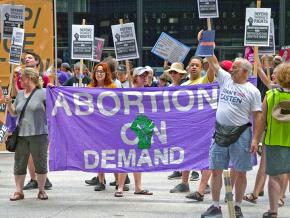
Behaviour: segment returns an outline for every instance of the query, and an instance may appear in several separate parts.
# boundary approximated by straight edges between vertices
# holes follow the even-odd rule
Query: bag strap
[[[26,109],[27,105],[30,100],[32,96],[35,92],[37,89],[36,87],[31,93],[27,99],[21,111],[20,116],[18,122],[18,127],[21,123],[21,121],[24,116],[24,113]]]

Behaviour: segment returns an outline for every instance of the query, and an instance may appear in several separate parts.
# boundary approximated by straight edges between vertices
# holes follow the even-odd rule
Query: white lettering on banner
[[[141,167],[142,165],[146,164],[150,167],[154,166],[152,165],[152,161],[150,157],[148,149],[143,149],[141,153],[140,157],[138,161],[137,167]]]
[[[185,112],[186,111],[187,111],[191,110],[194,104],[194,96],[192,91],[188,90],[177,90],[179,91],[175,91],[172,95],[172,100],[174,105],[177,110]],[[179,104],[178,100],[178,96],[181,92],[188,94],[189,98],[188,104],[187,106],[183,106]]]
[[[116,168],[116,164],[119,168],[140,167],[144,167],[144,165],[148,165],[150,167],[161,165],[174,165],[181,164],[184,160],[184,149],[180,147],[166,147],[168,148],[163,148],[163,152],[159,149],[152,149],[151,156],[148,149],[142,149],[142,150],[139,156],[135,155],[138,150],[132,149],[126,151],[125,149],[109,150],[104,150],[100,151],[101,155],[101,161],[99,158],[100,156],[98,152],[93,150],[84,150],[84,157],[85,169],[94,169],[99,168],[108,169],[108,168],[112,169]],[[108,163],[109,160],[112,163]]]
[[[142,102],[143,97],[141,92],[133,91],[135,92],[131,91],[133,92],[123,92],[124,106],[124,114],[130,114],[130,106],[137,106],[139,111],[138,113],[144,113],[144,106]],[[134,100],[129,100],[129,96],[135,96],[138,98]]]
[[[94,112],[93,99],[92,95],[85,93],[76,93],[74,94],[73,95],[74,103],[76,107],[75,108],[76,112],[75,110],[76,115],[80,115],[78,116],[85,115],[89,115],[93,113]],[[88,109],[83,111],[79,108],[82,106],[84,106],[88,108]],[[81,97],[85,97],[87,99],[85,100],[80,100]]]
[[[102,150],[102,154],[101,167],[104,168],[108,168],[106,169],[112,168],[116,168],[116,164],[110,164],[106,162],[109,161],[115,161],[115,150]]]
[[[129,139],[127,136],[127,130],[131,128],[132,123],[127,123],[123,125],[120,132],[121,138],[124,143],[128,145],[137,145],[139,141],[137,136],[133,139]],[[154,130],[153,128],[155,134],[161,143],[162,144],[167,144],[167,138],[166,127],[166,123],[165,121],[161,121],[160,124],[160,132],[156,126],[155,125]],[[151,139],[151,142],[153,145],[154,141],[153,136]]]
[[[67,115],[68,116],[72,116],[72,113],[70,109],[69,105],[64,96],[63,93],[59,92],[59,93],[55,102],[52,112],[52,116],[56,116],[57,112],[59,107],[62,107]]]
[[[99,164],[99,156],[98,152],[97,152],[93,150],[85,150],[84,152],[85,168],[86,169],[92,169],[96,168]],[[92,163],[89,162],[89,156],[91,156],[94,160],[94,162]]]
[[[184,150],[180,147],[171,147],[170,150],[170,164],[179,164],[183,162],[184,160]],[[179,154],[179,158],[177,159],[175,159],[175,152],[178,152]]]
[[[128,135],[126,134],[128,129],[130,129],[130,128],[132,124],[133,123],[127,123],[123,125],[120,132],[121,138],[124,143],[128,145],[134,145],[138,144],[138,137],[133,138],[135,139],[130,139],[126,136]]]
[[[217,103],[218,93],[218,89],[217,87],[213,87],[212,92],[212,97],[210,97],[207,91],[203,89],[199,89],[197,90],[198,100],[198,110],[203,110],[204,108],[203,98],[204,96],[206,100],[211,107],[213,109],[217,109]]]
[[[166,123],[165,121],[161,121],[160,125],[161,123],[160,132],[156,126],[154,128],[154,132],[155,134],[158,138],[162,145],[163,144],[167,144],[167,138],[166,127]],[[153,136],[151,142],[153,145],[154,141]]]
[[[73,105],[68,103],[69,98],[61,92],[59,92],[53,106],[52,116],[56,116],[59,108],[63,108],[67,116],[72,116],[74,111],[74,115],[81,115],[81,116],[93,114],[96,108],[102,115],[110,117],[115,115],[118,113],[122,113],[129,116],[132,112],[132,108],[136,109],[133,113],[142,114],[149,112],[155,113],[160,112],[169,112],[175,109],[183,112],[190,111],[194,106],[199,110],[203,110],[206,103],[213,109],[217,109],[218,91],[218,87],[214,87],[209,91],[200,87],[197,91],[189,90],[179,90],[173,91],[170,96],[168,91],[144,92],[144,93],[136,91],[125,91],[119,94],[113,91],[105,91],[101,92],[95,97],[94,95],[86,93],[73,93]],[[145,108],[145,102],[151,102],[151,106]],[[88,110],[84,110],[86,106]],[[195,100],[198,103],[195,105]],[[112,102],[109,104],[106,102]]]
[[[134,149],[130,149],[128,155],[128,157],[126,157],[126,151],[123,149],[119,149],[118,152],[118,167],[122,167],[122,166],[126,167],[130,167],[130,162],[131,164],[131,166],[134,167],[136,166],[136,154]]]
[[[169,161],[168,157],[169,157],[168,153],[168,149],[166,148],[163,149],[163,154],[159,149],[155,149],[154,152],[154,165],[160,165],[160,161],[161,161],[163,165],[168,165],[168,161]]]
[[[101,113],[106,116],[112,116],[116,114],[120,109],[120,100],[115,92],[110,91],[106,91],[99,94],[97,101],[97,106],[100,112]],[[114,101],[115,103],[115,107],[109,111],[105,109],[103,103],[103,99],[106,97],[111,97]]]
[[[165,112],[169,112],[170,110],[169,95],[169,91],[164,91],[163,94],[163,101]]]
[[[156,95],[162,95],[162,91],[157,91],[155,92],[144,92],[144,96],[150,96],[152,109],[152,112],[157,112],[157,106]]]

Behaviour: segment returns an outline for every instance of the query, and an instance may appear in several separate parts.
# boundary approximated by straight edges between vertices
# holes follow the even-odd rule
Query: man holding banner
[[[251,153],[255,153],[257,149],[256,144],[252,140],[250,117],[253,115],[254,129],[254,135],[257,134],[256,129],[261,123],[261,98],[259,90],[253,85],[247,81],[249,73],[253,67],[246,59],[240,58],[236,59],[233,65],[232,75],[220,68],[217,58],[213,56],[207,58],[210,65],[217,78],[220,88],[220,93],[219,102],[216,115],[216,125],[215,129],[214,140],[210,148],[209,161],[209,167],[212,171],[212,193],[213,205],[205,212],[201,216],[202,218],[211,217],[222,217],[221,207],[219,205],[220,193],[222,185],[222,171],[228,169],[230,159],[237,174],[237,179],[235,189],[235,212],[237,218],[242,218],[241,204],[247,183],[246,172],[252,169],[251,158]]]
[[[198,84],[206,84],[211,83],[215,80],[214,74],[210,72],[212,68],[208,68],[207,75],[203,76],[201,75],[202,71],[202,59],[194,56],[190,60],[187,68],[190,75],[190,79],[187,81],[181,84],[181,86],[195,85]],[[171,188],[170,193],[182,192],[186,192],[189,191],[189,185],[188,183],[190,171],[183,171],[182,174],[182,183],[179,184],[172,189]],[[211,173],[211,172],[207,170],[203,170],[205,171],[202,171],[202,176],[200,185],[199,190],[199,195],[200,195],[202,199],[207,185],[207,181],[209,180]],[[197,192],[195,192],[190,194],[186,197],[197,200],[196,197],[191,197]]]

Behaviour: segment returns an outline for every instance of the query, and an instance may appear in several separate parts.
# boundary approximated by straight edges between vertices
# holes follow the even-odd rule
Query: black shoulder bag
[[[17,126],[16,127],[12,134],[8,136],[6,142],[5,141],[6,146],[6,150],[11,152],[15,152],[17,143],[17,140],[21,123],[23,116],[24,118],[24,113],[26,109],[26,107],[33,94],[34,94],[37,89],[35,88],[31,93],[29,97],[27,99],[21,111]]]

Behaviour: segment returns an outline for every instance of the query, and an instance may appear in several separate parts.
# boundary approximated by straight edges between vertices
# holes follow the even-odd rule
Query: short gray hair
[[[241,68],[246,69],[249,75],[252,71],[252,65],[247,59],[241,58],[236,58],[235,61],[237,61],[241,63]]]

